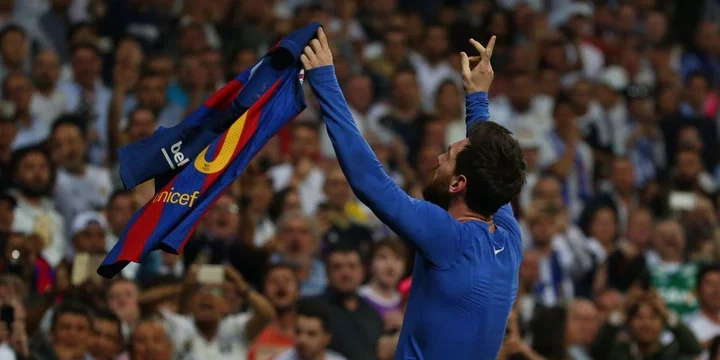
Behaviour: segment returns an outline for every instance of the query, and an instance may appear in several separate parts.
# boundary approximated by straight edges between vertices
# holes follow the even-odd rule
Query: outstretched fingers
[[[492,55],[493,51],[496,41],[496,36],[493,35],[489,41],[487,46],[486,49],[487,58],[490,59]]]
[[[475,47],[475,48],[481,56],[485,53],[486,50],[484,46],[477,41],[471,38],[469,41],[472,46]]]
[[[322,27],[319,27],[317,33],[319,41],[323,49],[329,49],[328,40],[324,31]]]

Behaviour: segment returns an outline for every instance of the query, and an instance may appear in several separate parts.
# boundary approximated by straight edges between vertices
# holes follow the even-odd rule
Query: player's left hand
[[[307,71],[312,69],[329,65],[333,65],[333,59],[328,40],[322,27],[320,27],[317,32],[317,39],[313,39],[304,49],[304,51],[300,58],[304,68]]]
[[[470,44],[474,46],[479,53],[479,56],[470,58],[465,52],[461,52],[463,86],[467,94],[478,92],[487,92],[489,89],[494,77],[494,72],[490,62],[496,41],[496,37],[492,36],[485,48],[476,40],[470,38]],[[475,66],[471,68],[471,63],[479,62]]]

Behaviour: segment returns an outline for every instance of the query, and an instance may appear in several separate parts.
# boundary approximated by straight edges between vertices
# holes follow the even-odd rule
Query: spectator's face
[[[27,196],[35,197],[46,196],[49,192],[53,184],[51,184],[51,169],[47,157],[41,153],[34,152],[24,156],[20,161],[18,169],[15,174],[15,179],[22,192]]]
[[[698,109],[702,109],[708,94],[708,83],[704,78],[695,76],[688,83],[687,88],[687,92],[689,101],[692,106]]]
[[[584,300],[579,300],[570,306],[568,313],[567,333],[570,338],[570,343],[586,346],[591,346],[598,332],[600,323],[597,310],[592,302]]]
[[[297,319],[295,334],[295,348],[301,359],[317,359],[330,343],[332,337],[323,328],[321,320],[317,318],[302,316],[301,314]]]
[[[225,296],[225,287],[222,285],[204,285],[199,288],[191,297],[189,308],[191,314],[198,323],[215,323],[221,319],[227,312],[228,306]]]
[[[553,97],[557,95],[560,89],[560,84],[559,75],[557,71],[550,69],[544,69],[539,72],[537,82],[537,90],[539,94],[547,95]]]
[[[719,34],[717,25],[711,22],[702,22],[698,28],[696,35],[696,41],[697,47],[701,50],[708,52],[712,52],[714,47],[716,47],[716,41],[718,41]]]
[[[420,150],[417,156],[416,163],[416,167],[421,178],[428,178],[425,186],[423,189],[423,198],[445,209],[449,208],[452,200],[451,187],[456,180],[455,175],[455,170],[457,155],[465,146],[470,140],[464,139],[450,146],[447,151],[441,154],[439,148],[431,146],[427,146]]]
[[[60,61],[57,55],[51,50],[44,50],[35,57],[33,68],[33,75],[35,86],[40,90],[45,90],[52,89],[55,85],[58,79],[60,70]]]
[[[673,88],[665,88],[659,93],[658,100],[659,110],[663,115],[670,114],[674,113],[678,109],[679,105],[679,100],[678,91]]]
[[[516,110],[523,111],[529,110],[533,94],[533,83],[530,77],[525,75],[518,75],[513,78],[511,82],[511,89],[513,90],[508,92],[508,97],[512,105]]]
[[[24,75],[14,75],[6,80],[6,89],[8,93],[4,95],[13,103],[17,111],[24,114],[28,114],[33,91],[32,90],[32,86],[28,77]]]
[[[318,133],[309,127],[298,126],[294,128],[292,133],[291,154],[294,160],[298,160],[304,158],[311,158],[317,154],[319,146]]]
[[[54,347],[61,347],[74,350],[73,353],[83,353],[87,351],[92,334],[90,321],[87,317],[77,314],[67,313],[59,316],[56,324],[51,332],[52,342]]]
[[[395,76],[393,80],[393,90],[392,99],[395,106],[403,107],[417,102],[419,95],[419,90],[415,75],[408,72],[404,72]]]
[[[301,210],[301,204],[299,195],[296,191],[292,191],[287,194],[284,200],[282,208],[282,213],[297,211]]]
[[[699,297],[701,306],[706,310],[715,313],[720,312],[720,272],[712,271],[705,275],[699,287]]]
[[[561,104],[555,109],[554,114],[554,121],[556,129],[561,133],[571,132],[576,125],[575,122],[575,112],[572,107],[567,104]]]
[[[264,294],[278,311],[285,311],[291,308],[300,297],[300,291],[297,279],[295,274],[291,269],[285,268],[276,268],[267,274],[265,279]]]
[[[284,246],[287,256],[292,259],[301,260],[306,259],[311,256],[316,246],[310,225],[303,218],[294,218],[289,220],[281,230],[280,228],[279,239]]]
[[[151,135],[152,135],[157,128],[157,122],[154,114],[148,109],[134,111],[128,122],[127,132],[131,141],[138,141]]]
[[[683,254],[685,246],[685,242],[683,230],[679,224],[675,222],[669,221],[658,224],[656,231],[656,247],[661,257],[665,258],[671,255],[675,256]]]
[[[167,57],[158,57],[153,59],[149,62],[148,66],[150,73],[156,74],[162,78],[164,86],[168,85],[174,73],[174,64],[172,59]]]
[[[108,289],[107,298],[108,306],[122,321],[133,321],[139,313],[139,306],[138,302],[139,298],[139,289],[135,283],[128,281],[117,281]]]
[[[236,236],[239,226],[239,208],[232,196],[225,194],[219,198],[207,214],[207,222],[210,234],[218,239],[230,239]]]
[[[364,112],[368,110],[372,104],[373,98],[372,80],[367,76],[351,76],[347,83],[345,93],[349,105],[359,111]]]
[[[21,66],[28,59],[28,46],[25,35],[17,31],[13,31],[6,34],[0,46],[0,54],[5,63],[14,67]]]
[[[584,113],[588,109],[591,98],[591,92],[592,88],[590,84],[584,81],[580,81],[575,84],[571,93],[572,102],[578,113]]]
[[[250,205],[252,209],[258,213],[263,214],[267,211],[272,201],[273,192],[271,180],[266,175],[262,175],[253,180],[252,186],[250,189]]]
[[[120,43],[116,51],[116,66],[120,66],[130,68],[135,68],[139,67],[142,63],[144,59],[144,54],[143,50],[141,46],[138,42],[129,40],[125,40]]]
[[[617,228],[615,214],[611,209],[605,208],[600,208],[594,215],[591,224],[591,233],[600,243],[608,248],[610,248],[615,239]]]
[[[250,50],[244,50],[237,53],[231,68],[231,76],[236,76],[255,65],[257,61],[257,52]]]
[[[547,246],[549,245],[556,230],[556,220],[554,216],[549,215],[545,214],[541,214],[531,223],[530,228],[531,233],[533,242],[536,246]]]
[[[97,254],[101,254],[105,253],[105,248],[106,230],[99,225],[95,224],[92,224],[76,234],[73,240],[73,246],[76,252],[87,252]]]
[[[519,273],[520,283],[526,286],[529,286],[536,283],[539,278],[539,266],[540,258],[538,253],[534,250],[530,250],[525,252],[521,265]]]
[[[328,278],[331,288],[335,291],[342,294],[354,294],[363,281],[364,275],[364,271],[359,253],[354,252],[336,252],[331,254],[328,259]]]
[[[436,113],[443,114],[447,116],[459,116],[462,109],[462,100],[459,89],[454,83],[446,82],[441,85],[437,92],[436,103]]]
[[[396,288],[404,274],[405,268],[405,260],[401,258],[393,250],[388,247],[382,247],[377,251],[372,260],[371,267],[372,277],[381,284],[390,288]]]
[[[166,100],[166,88],[165,83],[161,77],[157,76],[144,77],[140,82],[138,90],[138,101],[140,105],[147,107],[155,111],[160,111],[167,101]]]
[[[132,347],[131,352],[133,360],[169,360],[173,357],[172,344],[162,325],[159,321],[147,321],[139,324],[135,330],[132,337]]]
[[[635,173],[633,164],[629,160],[623,159],[613,161],[612,174],[612,181],[614,188],[619,192],[624,193],[631,193],[635,191]]]
[[[437,60],[441,59],[447,55],[449,44],[447,31],[445,27],[434,26],[427,29],[427,46],[428,56],[432,58]]]
[[[330,171],[327,175],[325,186],[325,194],[330,205],[339,210],[342,210],[349,200],[351,195],[351,190],[347,181],[341,169],[337,168]]]
[[[652,43],[657,43],[664,39],[667,33],[668,25],[667,18],[664,13],[657,11],[652,12],[646,17],[644,29],[646,33],[648,40]]]
[[[0,149],[9,149],[11,146],[17,133],[17,126],[14,120],[10,119],[3,119],[0,122]]]
[[[179,40],[179,47],[182,53],[199,53],[204,49],[208,47],[207,41],[205,37],[204,28],[201,26],[196,25],[187,27],[181,30],[181,34]]]
[[[652,306],[647,303],[643,303],[639,307],[635,315],[630,321],[630,326],[633,337],[638,343],[645,346],[659,342],[659,335],[663,328],[663,324],[662,319],[658,313],[654,310]]]
[[[96,359],[113,359],[119,355],[123,348],[123,341],[118,324],[106,319],[96,319],[93,324],[94,326],[93,336],[90,345],[90,354]]]
[[[600,323],[604,322],[609,316],[613,311],[623,308],[624,304],[624,300],[623,295],[616,290],[607,290],[598,295],[595,299],[596,304],[599,314],[600,319]]]
[[[556,179],[552,178],[543,178],[536,184],[533,190],[533,200],[549,201],[559,206],[562,206],[562,196],[561,185]]]
[[[102,61],[95,52],[89,49],[80,49],[73,55],[72,62],[72,67],[75,80],[80,84],[87,87],[93,86],[95,80],[99,77],[102,66]]]
[[[384,46],[385,55],[389,60],[395,63],[402,61],[406,56],[408,51],[407,48],[407,38],[405,34],[401,32],[395,31],[391,31],[386,34],[385,39],[385,48]]]
[[[684,151],[677,155],[677,162],[676,167],[677,175],[678,179],[686,181],[695,180],[702,171],[703,166],[701,161],[699,155],[694,152],[690,151]]]
[[[214,51],[208,51],[203,54],[202,61],[204,67],[208,70],[208,74],[210,78],[211,82],[211,86],[214,86],[215,84],[224,80],[223,68],[224,68],[223,60],[221,55],[218,51],[212,50]]]
[[[9,231],[13,221],[14,216],[13,213],[13,205],[8,201],[0,200],[0,232],[5,232]]]
[[[129,222],[135,210],[133,200],[131,194],[123,195],[116,196],[108,206],[107,213],[107,217],[110,228],[114,234],[118,235],[121,234],[125,227]]]
[[[691,126],[681,129],[678,135],[678,141],[679,147],[692,149],[698,152],[701,152],[704,146],[701,135],[696,127]]]
[[[80,171],[83,169],[85,162],[84,158],[87,150],[87,144],[79,128],[73,125],[63,125],[56,128],[51,138],[51,152],[54,162],[58,165],[71,171]]]
[[[642,211],[633,215],[629,220],[627,233],[627,237],[629,241],[642,249],[645,249],[651,245],[652,239],[653,222],[651,214],[647,211]]]

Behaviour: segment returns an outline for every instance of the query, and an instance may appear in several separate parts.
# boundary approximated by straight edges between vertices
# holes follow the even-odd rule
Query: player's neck
[[[448,209],[448,213],[454,218],[460,222],[473,221],[480,221],[488,224],[490,232],[494,232],[495,226],[492,217],[485,216],[477,213],[473,211],[463,202],[457,201]]]

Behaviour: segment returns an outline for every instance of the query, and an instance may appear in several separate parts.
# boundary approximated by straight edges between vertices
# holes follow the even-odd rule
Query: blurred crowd
[[[180,256],[155,251],[141,264],[130,264],[110,282],[96,276],[97,265],[114,245],[133,213],[154,196],[152,181],[127,192],[119,181],[116,149],[178,123],[230,79],[256,63],[283,35],[311,21],[321,21],[332,42],[337,75],[356,121],[388,173],[413,197],[421,198],[423,186],[445,147],[465,136],[464,99],[459,73],[461,50],[473,55],[469,37],[485,43],[492,34],[499,38],[492,58],[496,77],[491,93],[490,118],[513,131],[524,150],[529,172],[525,189],[513,205],[522,229],[525,251],[518,296],[498,359],[619,360],[720,359],[720,152],[720,3],[715,0],[629,0],[623,1],[513,0],[0,0],[0,359],[146,359],[357,360],[392,359],[411,282],[414,253],[355,198],[338,164],[310,91],[307,109],[264,147],[246,171],[210,209]]]

